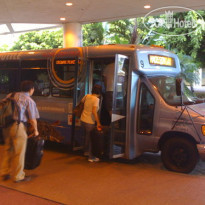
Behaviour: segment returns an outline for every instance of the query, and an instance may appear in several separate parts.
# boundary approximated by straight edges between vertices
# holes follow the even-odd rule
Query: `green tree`
[[[13,47],[10,49],[11,51],[24,50],[38,50],[43,49],[62,48],[63,46],[63,34],[62,29],[58,29],[60,30],[50,31],[52,30],[40,31],[36,31],[30,32],[20,35],[19,39],[15,42]]]
[[[168,36],[166,38],[166,43],[170,45],[170,49],[177,49],[178,52],[191,56],[195,59],[196,62],[201,64],[201,66],[205,66],[205,61],[204,57],[205,53],[205,26],[204,22],[200,19],[198,17],[200,16],[195,12],[191,11],[189,12],[182,13],[178,13],[177,12],[176,17],[181,17],[185,19],[193,18],[195,20],[196,24],[196,29],[193,33],[188,33],[193,30],[189,29],[179,29],[179,28],[174,30],[173,33],[178,34],[182,33],[182,32],[187,33],[189,34],[182,36],[176,36],[172,37]],[[198,11],[202,16],[205,20],[205,11]]]
[[[106,32],[106,37],[105,35],[106,40],[105,41],[109,43],[128,44],[138,44],[142,41],[141,40],[145,35],[143,31],[144,30],[144,26],[142,23],[142,22],[141,18],[136,18],[132,19],[129,19],[114,21],[106,23],[108,24],[108,28]]]
[[[107,38],[107,42],[111,44],[113,43],[124,44],[129,44],[131,40],[132,32],[134,25],[133,20],[127,19],[126,20],[122,20],[114,21],[108,23],[109,27],[106,33]]]
[[[83,36],[83,46],[100,45],[104,44],[104,32],[103,23],[92,23],[90,24],[86,24],[82,26]]]
[[[147,30],[144,24],[144,18],[142,17],[140,18],[128,19],[115,21],[106,23],[108,24],[108,29],[106,33],[105,40],[105,41],[109,43],[128,44],[139,44],[150,45],[154,44],[159,45],[164,45],[165,40],[164,39],[162,35],[154,33],[153,30]],[[145,20],[148,21],[154,17],[149,17]]]
[[[0,52],[7,51],[9,51],[9,46],[6,44],[4,44],[4,46],[3,44],[1,48],[0,46]]]
[[[185,55],[181,53],[178,53],[178,56],[180,60],[180,64],[182,72],[181,73],[182,78],[190,85],[193,86],[194,83],[198,83],[199,81],[199,76],[198,67],[195,62],[193,58],[191,56]]]
[[[149,33],[147,35],[146,40],[142,43],[149,44],[150,42],[154,42],[158,45],[162,45],[166,48],[170,50],[175,50],[177,54],[178,53],[182,53],[189,56],[193,57],[196,63],[202,65],[200,66],[205,66],[205,61],[204,57],[205,53],[205,24],[203,20],[201,19],[201,15],[205,20],[205,11],[191,11],[187,12],[183,12],[175,13],[173,17],[176,19],[183,19],[188,20],[193,19],[196,23],[196,28],[194,32],[192,32],[194,28],[170,28],[168,31],[166,27],[155,28],[150,25],[152,24],[153,26],[155,22],[159,22],[160,19],[165,17],[162,15],[150,17],[146,20],[146,24],[148,24],[150,29]],[[168,34],[170,35],[161,35],[158,33],[161,33]],[[183,34],[187,33],[186,34],[188,35],[181,35]],[[175,36],[170,36],[173,35]]]

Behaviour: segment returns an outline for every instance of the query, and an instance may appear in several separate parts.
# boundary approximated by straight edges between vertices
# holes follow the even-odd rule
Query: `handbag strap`
[[[84,98],[85,99],[82,101],[80,102],[85,103],[87,95],[85,95]]]

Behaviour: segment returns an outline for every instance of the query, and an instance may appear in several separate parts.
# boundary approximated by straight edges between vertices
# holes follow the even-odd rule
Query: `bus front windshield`
[[[202,101],[196,98],[189,88],[184,84],[183,85],[183,93],[182,97],[177,95],[176,90],[176,77],[171,76],[158,76],[156,77],[150,77],[148,78],[158,91],[159,93],[165,101],[167,103],[170,105],[175,105],[173,106],[181,105],[182,103],[185,105],[187,105],[195,103],[201,103]]]

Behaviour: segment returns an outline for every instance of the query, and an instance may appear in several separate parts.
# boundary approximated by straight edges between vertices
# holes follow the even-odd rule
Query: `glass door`
[[[73,108],[80,103],[81,100],[88,92],[89,87],[88,82],[88,72],[87,63],[84,59],[80,58],[76,58],[75,65],[75,69],[74,86],[73,91],[74,89],[73,96]],[[79,150],[83,149],[84,142],[83,131],[80,123],[80,119],[78,118],[73,114],[72,117],[72,149],[75,150]]]
[[[126,118],[127,100],[128,74],[129,64],[129,60],[127,56],[119,55],[120,54],[116,55],[115,64],[114,78],[113,93],[112,111],[111,120],[111,133],[110,154],[110,158],[116,158],[124,156],[125,152],[126,138]]]

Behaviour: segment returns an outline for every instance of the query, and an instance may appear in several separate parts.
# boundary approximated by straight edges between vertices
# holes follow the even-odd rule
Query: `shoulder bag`
[[[79,104],[74,108],[73,113],[74,113],[76,117],[80,118],[84,108],[84,104],[86,99],[86,96],[83,102],[82,99]]]

